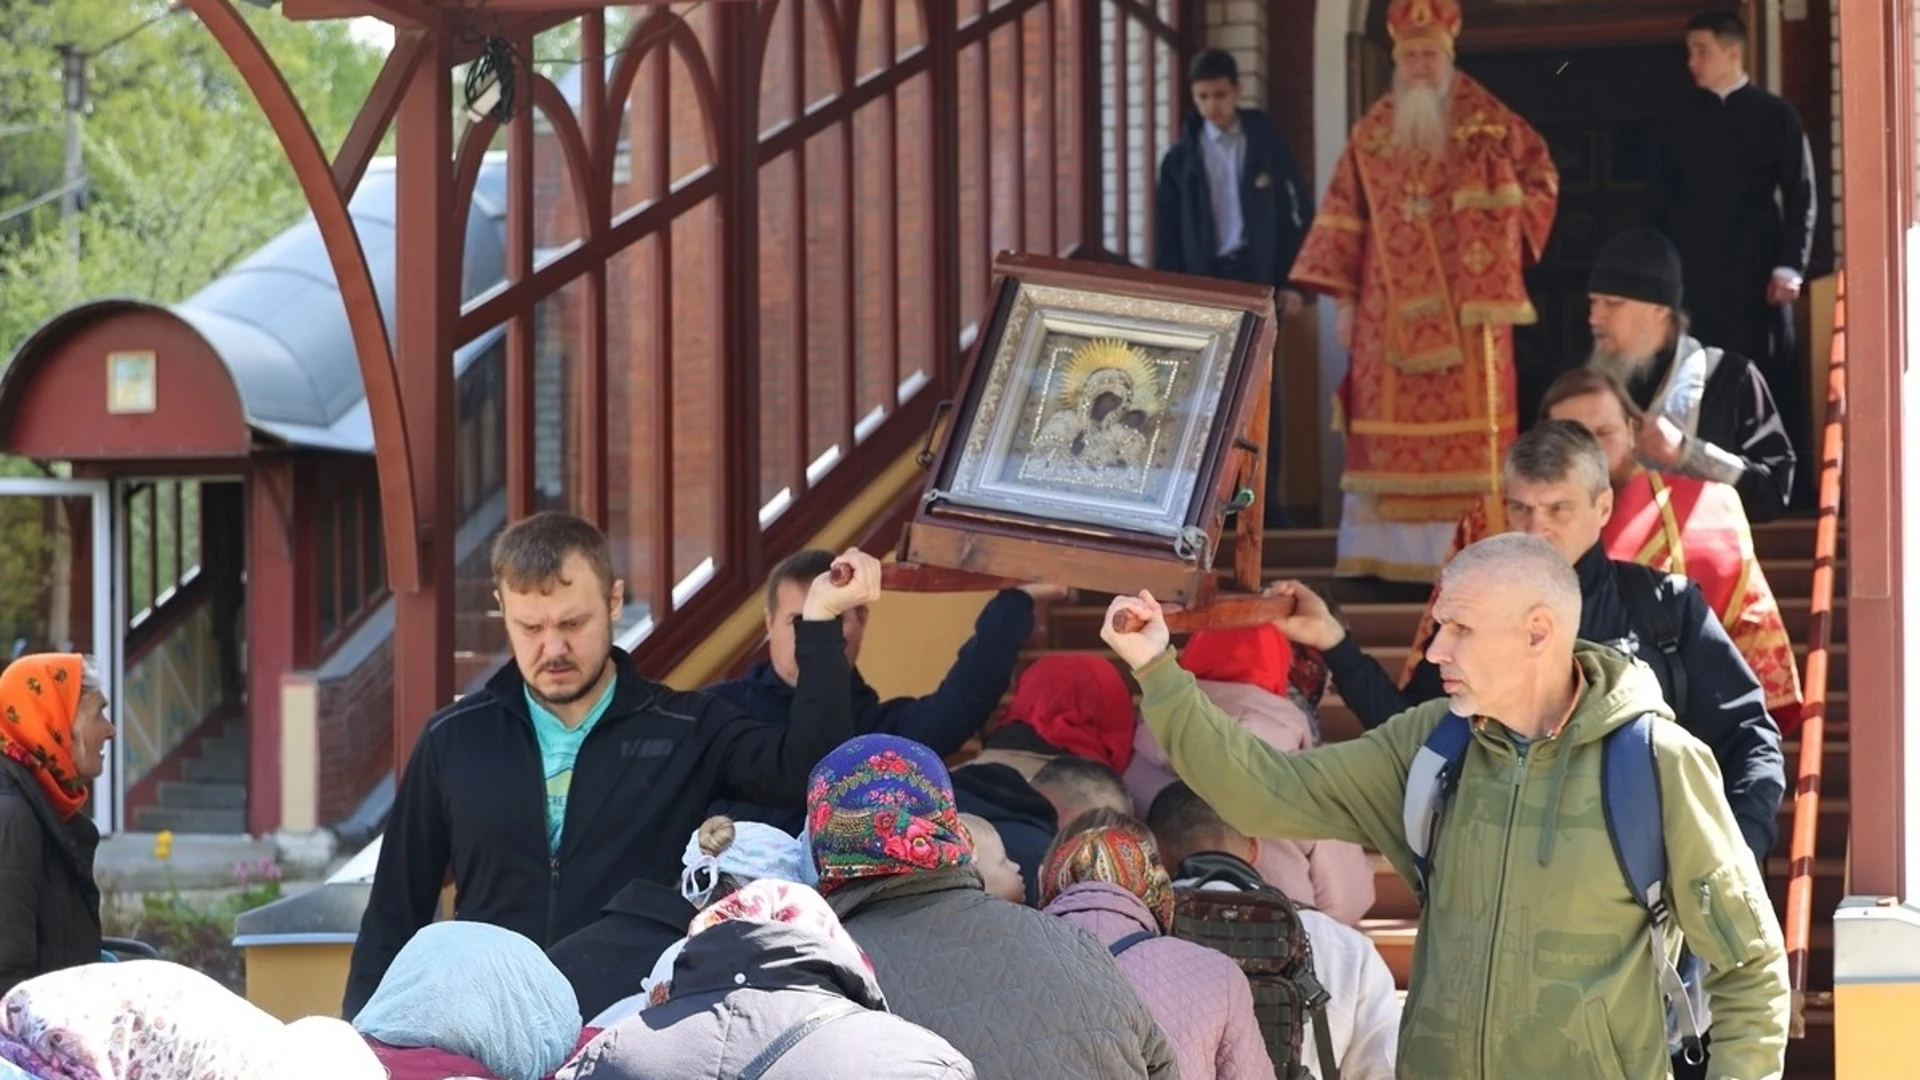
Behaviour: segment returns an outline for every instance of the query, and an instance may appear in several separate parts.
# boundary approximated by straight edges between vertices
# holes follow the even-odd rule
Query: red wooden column
[[[421,578],[419,591],[396,594],[394,762],[396,773],[402,772],[428,716],[452,700],[453,684],[454,411],[452,353],[459,303],[460,259],[463,235],[454,222],[450,26],[438,11],[422,45],[425,54],[406,87],[397,116],[396,246],[398,255],[395,324],[396,359],[408,439],[408,457],[419,483]]]
[[[296,559],[297,552],[294,526],[296,465],[289,459],[256,456],[251,459],[245,493],[247,584],[245,614],[247,651],[248,741],[248,771],[247,830],[254,836],[272,832],[281,825],[282,753],[281,682],[295,666],[298,629],[315,618],[311,605],[301,604]]]
[[[1914,29],[1900,13],[1906,4],[1848,4],[1840,9],[1841,140],[1848,162],[1842,178],[1847,286],[1847,513],[1851,807],[1851,893],[1869,896],[1901,895],[1905,820],[1912,809],[1903,799],[1904,728],[1910,723],[1902,609],[1906,593],[1915,587],[1905,579],[1902,498],[1902,399],[1906,365],[1904,235],[1912,220],[1913,116],[1910,39]]]

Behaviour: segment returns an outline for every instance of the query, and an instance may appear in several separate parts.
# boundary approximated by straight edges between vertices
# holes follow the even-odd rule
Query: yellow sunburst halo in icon
[[[1162,402],[1154,363],[1136,346],[1117,339],[1094,339],[1075,349],[1066,366],[1060,387],[1061,403],[1070,407],[1077,403],[1095,377],[1101,372],[1112,371],[1123,377],[1130,388],[1129,407],[1151,416],[1161,410]]]

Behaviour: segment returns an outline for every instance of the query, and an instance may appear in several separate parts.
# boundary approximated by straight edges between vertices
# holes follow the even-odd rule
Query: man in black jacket
[[[1275,289],[1278,313],[1288,317],[1304,309],[1304,294],[1289,287],[1289,273],[1313,217],[1312,190],[1302,181],[1295,157],[1266,112],[1242,106],[1237,64],[1229,53],[1210,49],[1198,54],[1189,67],[1188,82],[1195,111],[1187,118],[1181,139],[1163,156],[1156,193],[1155,269],[1268,285]],[[1270,445],[1278,446],[1284,377],[1277,363],[1271,387]],[[1267,507],[1275,525],[1281,524],[1277,452],[1269,457]]]
[[[1800,117],[1790,103],[1753,85],[1745,70],[1746,26],[1737,13],[1716,10],[1694,17],[1686,26],[1687,65],[1697,87],[1672,107],[1653,139],[1651,195],[1654,224],[1674,240],[1685,265],[1690,314],[1702,340],[1758,361],[1781,404],[1795,449],[1807,457],[1804,371],[1796,360],[1793,309],[1807,271],[1819,209],[1813,159]]]
[[[1761,686],[1695,585],[1682,577],[1606,558],[1600,535],[1613,506],[1606,453],[1587,429],[1568,420],[1546,420],[1514,442],[1506,458],[1502,477],[1509,528],[1530,533],[1551,543],[1574,566],[1583,592],[1579,638],[1611,645],[1647,663],[1681,724],[1713,751],[1744,839],[1762,868],[1776,838],[1778,808],[1786,786],[1779,728],[1766,710]],[[1351,639],[1322,599],[1298,582],[1282,582],[1273,591],[1296,597],[1296,612],[1277,626],[1292,641],[1322,649],[1336,686],[1363,724],[1371,730],[1416,704],[1445,695],[1437,667],[1423,659],[1404,689]]]
[[[1619,381],[1647,417],[1638,434],[1637,455],[1645,467],[1728,484],[1738,491],[1750,521],[1773,519],[1789,503],[1797,456],[1766,376],[1749,359],[1729,349],[1709,347],[1688,333],[1680,255],[1666,236],[1645,227],[1631,227],[1610,238],[1597,254],[1590,272],[1590,326],[1595,340],[1589,366]]]
[[[1035,601],[1060,599],[1066,589],[1037,584],[1002,590],[989,600],[976,620],[974,636],[964,644],[940,686],[929,696],[881,699],[856,668],[869,614],[864,605],[845,611],[841,617],[846,646],[843,667],[849,671],[854,734],[893,733],[927,746],[943,757],[953,754],[979,733],[1009,687],[1020,652],[1034,629]],[[769,659],[755,663],[743,677],[712,684],[703,691],[766,723],[784,724],[791,711],[798,681],[808,671],[795,646],[794,617],[806,602],[812,583],[835,561],[831,552],[805,549],[775,567],[765,587]],[[804,819],[801,811],[788,807],[777,808],[727,801],[712,808],[738,820],[758,820],[797,833]]]
[[[677,691],[646,679],[611,641],[613,620],[625,599],[604,534],[580,517],[547,513],[518,522],[503,532],[493,547],[492,570],[514,656],[484,688],[431,717],[400,781],[350,968],[343,1014],[352,1018],[370,997],[399,949],[432,918],[449,869],[455,889],[455,917],[500,925],[546,946],[594,921],[617,892],[634,879],[668,885],[678,882],[684,845],[717,796],[799,805],[813,764],[852,735],[841,615],[879,596],[879,563],[855,549],[837,560],[854,570],[849,583],[836,587],[825,573],[814,582],[794,630],[804,670],[787,725],[760,723],[708,695]]]

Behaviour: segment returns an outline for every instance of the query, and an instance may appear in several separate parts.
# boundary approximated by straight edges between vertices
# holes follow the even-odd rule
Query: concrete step
[[[137,808],[134,812],[136,830],[147,832],[167,830],[179,833],[217,834],[241,834],[246,832],[245,809],[223,808],[179,808],[155,806]]]
[[[246,809],[247,791],[245,783],[219,783],[184,781],[175,781],[158,784],[158,805],[164,808],[191,809]]]
[[[247,779],[247,762],[243,759],[224,758],[212,759],[199,758],[186,761],[181,768],[184,781],[199,783],[245,783]]]

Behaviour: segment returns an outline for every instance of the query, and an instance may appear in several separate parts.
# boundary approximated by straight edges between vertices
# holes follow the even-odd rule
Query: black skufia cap
[[[1634,226],[1624,230],[1609,239],[1597,254],[1590,272],[1588,292],[1622,297],[1674,308],[1679,308],[1683,296],[1681,259],[1673,244],[1657,230],[1643,226]]]

